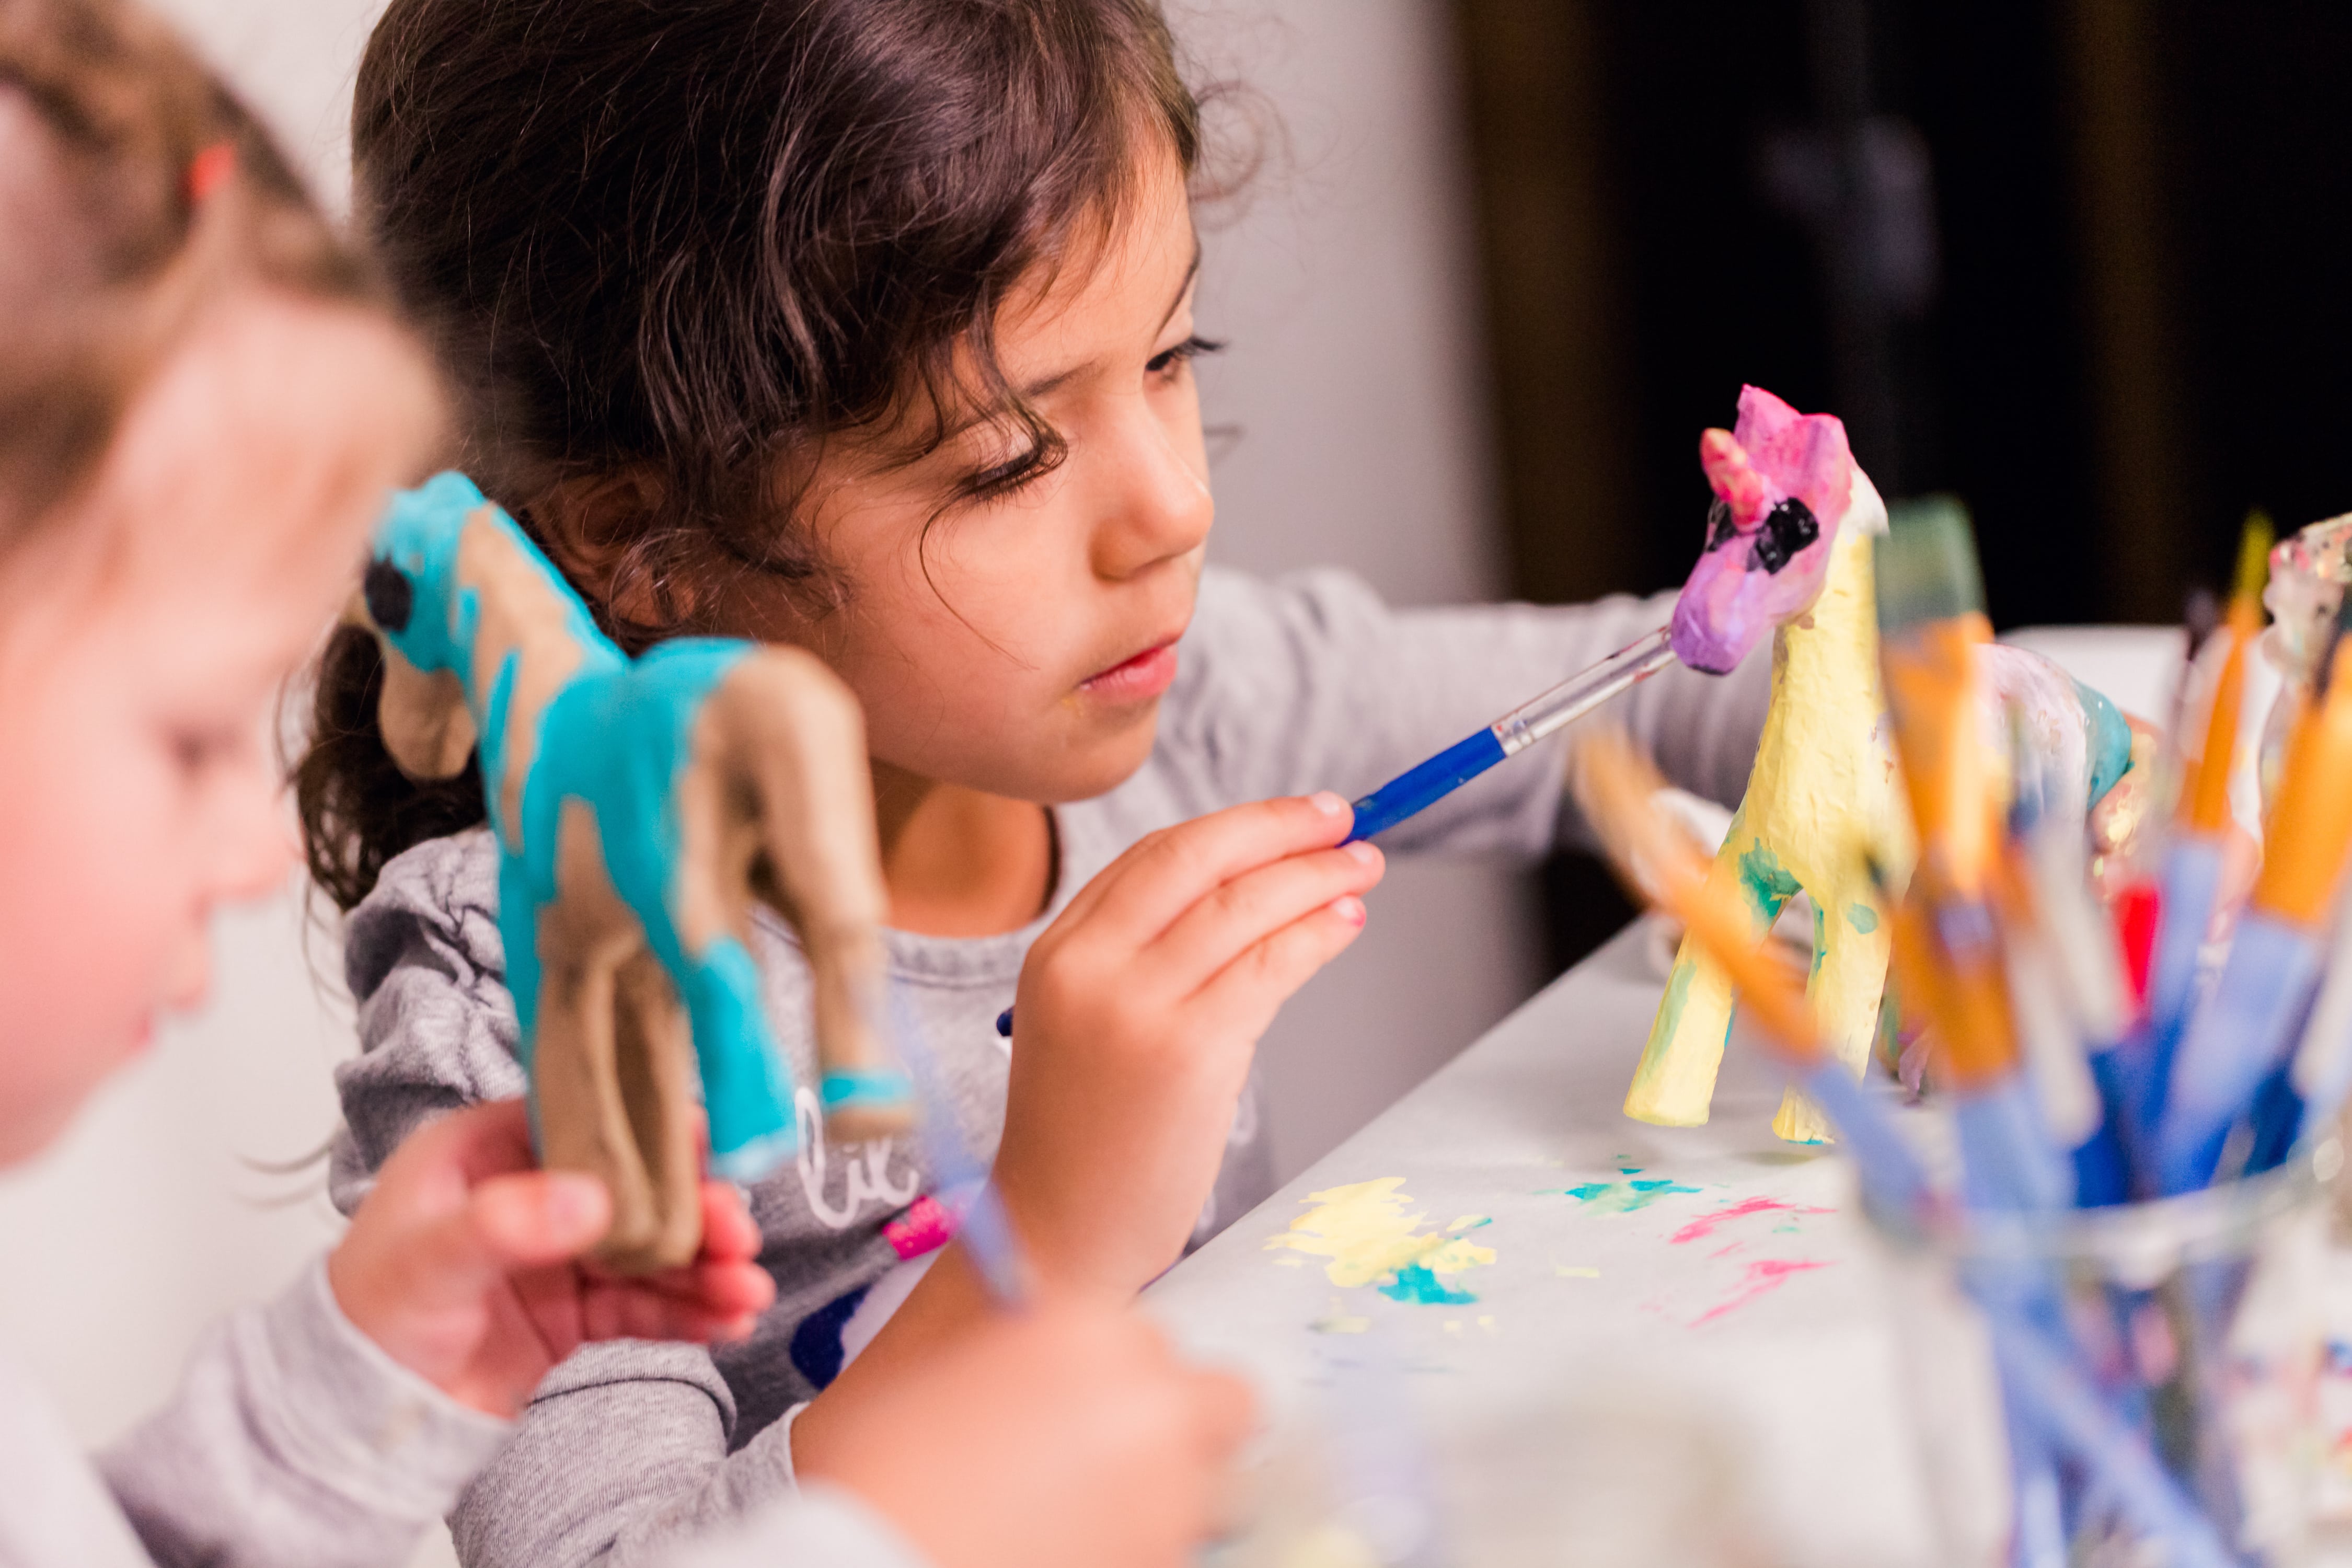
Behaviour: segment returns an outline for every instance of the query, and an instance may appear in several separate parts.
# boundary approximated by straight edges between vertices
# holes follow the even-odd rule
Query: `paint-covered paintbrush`
[[[2221,625],[2221,608],[2210,590],[2200,588],[2191,591],[2184,603],[2181,657],[2167,708],[2168,719],[2159,735],[2140,827],[2126,852],[2128,862],[2115,880],[2119,885],[2110,900],[2112,921],[2120,942],[2136,1006],[2144,1011],[2147,1000],[2156,935],[2161,910],[2161,873],[2170,836],[2169,827],[2185,789],[2185,740],[2200,656]]]
[[[2246,659],[2262,626],[2261,599],[2273,533],[2268,518],[2258,512],[2249,517],[2242,537],[2236,576],[2225,626],[2218,635],[2226,639],[2208,705],[2203,748],[2193,764],[2183,763],[2177,822],[2161,868],[2161,901],[2148,971],[2147,1030],[2145,1047],[2130,1063],[2137,1117],[2147,1132],[2162,1118],[2179,1039],[2196,982],[2200,953],[2217,903],[2230,812],[2228,801],[2241,726]]]
[[[1893,525],[1875,555],[1882,667],[1894,736],[1919,840],[1918,859],[1893,933],[1898,985],[1936,1030],[1942,1080],[1949,1088],[1973,1205],[2040,1211],[2063,1205],[2072,1197],[2072,1175],[2053,1146],[2021,1059],[1994,909],[2003,820],[1980,720],[1981,651],[1991,640],[1973,542],[1964,518],[1953,510],[1921,510]]]
[[[2352,618],[2352,595],[2347,595],[2335,628],[2335,643],[2315,667],[2315,690],[2301,700],[2270,819],[2262,869],[2211,999],[2189,1024],[2177,1054],[2154,1148],[2160,1190],[2171,1194],[2201,1187],[2213,1179],[2232,1125],[2253,1113],[2257,1091],[2285,1061],[2306,1016],[2318,978],[2325,932],[2352,835],[2352,640],[2343,635]]]

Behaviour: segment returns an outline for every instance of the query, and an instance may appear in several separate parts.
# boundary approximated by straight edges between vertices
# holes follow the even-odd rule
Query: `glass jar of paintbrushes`
[[[2255,879],[2242,899],[2227,886],[2228,798],[2270,541],[2251,529],[2231,602],[2174,712],[2155,766],[2158,793],[2113,906],[2091,894],[2082,831],[2055,811],[2032,748],[2013,744],[2005,764],[1986,738],[1981,583],[1964,517],[1921,513],[1880,540],[1875,565],[1881,671],[1918,849],[1909,871],[1874,866],[1901,1011],[1927,1031],[1931,1111],[1898,1113],[1837,1068],[1793,983],[1754,957],[1754,933],[1707,887],[1702,858],[1649,810],[1638,778],[1594,794],[1597,818],[1629,882],[1677,913],[1731,973],[1745,1009],[1833,1122],[1879,1229],[1895,1242],[1914,1363],[1917,1425],[1953,1565],[2270,1568],[2309,1562],[2320,1435],[2322,1186],[2343,1163],[2336,1124],[2352,1088],[2352,923],[2338,917],[2352,817],[2352,598],[2333,606],[2287,718]]]
[[[1871,1211],[1892,1259],[1890,1293],[1904,1330],[1906,1389],[1943,1563],[1952,1568],[2260,1564],[2266,1568],[2315,1562],[2315,1507],[2325,1455],[2317,1408],[2325,1360],[2323,1181],[2342,1160],[2332,1139],[2262,1175],[2149,1203],[2034,1213],[1955,1209],[1924,1224],[1916,1212]]]

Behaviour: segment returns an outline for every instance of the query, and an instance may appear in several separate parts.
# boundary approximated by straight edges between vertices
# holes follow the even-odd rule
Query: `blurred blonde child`
[[[366,268],[331,235],[255,124],[155,22],[110,0],[0,0],[0,1169],[39,1155],[104,1079],[143,1050],[156,1016],[202,998],[210,911],[278,889],[292,866],[269,740],[278,694],[352,584],[365,531],[394,482],[421,471],[439,440],[440,399],[425,357],[381,305]],[[593,1180],[534,1172],[522,1110],[509,1100],[433,1118],[386,1163],[343,1242],[275,1301],[232,1316],[198,1352],[174,1400],[93,1463],[78,1455],[30,1382],[0,1363],[0,1563],[10,1568],[119,1568],[140,1563],[400,1564],[471,1475],[509,1440],[514,1418],[548,1370],[588,1340],[739,1338],[772,1297],[751,1221],[730,1188],[707,1188],[705,1254],[673,1275],[618,1282],[574,1262],[604,1231],[610,1205]],[[798,1500],[748,1521],[744,1538],[699,1549],[707,1564],[777,1560],[857,1568],[1180,1561],[1206,1526],[1212,1488],[1245,1417],[1237,1388],[1179,1368],[1148,1330],[1110,1311],[1049,1305],[944,1343],[920,1380],[881,1391]]]

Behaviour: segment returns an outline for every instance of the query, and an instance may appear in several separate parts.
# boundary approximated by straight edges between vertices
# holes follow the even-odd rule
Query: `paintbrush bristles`
[[[2258,508],[2249,512],[2242,529],[2236,572],[2233,581],[2232,607],[2233,614],[2240,604],[2251,604],[2258,626],[2261,603],[2268,578],[2270,555],[2275,540],[2275,528],[2267,512]]]
[[[2269,841],[2252,898],[2254,905],[2305,925],[2318,925],[2330,904],[2352,836],[2352,638],[2342,638],[2332,654],[2334,684],[2325,697],[2305,701],[2291,736],[2270,824]]]
[[[1908,503],[1891,511],[1889,533],[1876,542],[1874,561],[1878,623],[1883,634],[1894,635],[1920,625],[1982,612],[1986,599],[1968,514],[1955,499],[1939,496]]]
[[[2185,765],[2180,799],[2181,821],[2189,831],[2209,836],[2221,834],[2230,816],[2228,797],[2242,714],[2246,654],[2263,626],[2262,595],[2274,531],[2269,519],[2259,510],[2250,514],[2242,531],[2234,584],[2224,629],[2229,639],[2209,707],[2204,747],[2194,765]]]

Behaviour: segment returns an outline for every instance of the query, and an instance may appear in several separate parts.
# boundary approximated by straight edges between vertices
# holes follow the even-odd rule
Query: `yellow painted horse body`
[[[1872,858],[1898,881],[1907,877],[1913,845],[1886,731],[1878,668],[1872,548],[1885,528],[1885,508],[1866,477],[1855,468],[1848,509],[1831,541],[1819,597],[1808,611],[1775,629],[1770,704],[1748,790],[1711,872],[1711,880],[1738,888],[1754,915],[1759,940],[1797,891],[1808,893],[1814,909],[1815,956],[1809,993],[1832,1048],[1859,1074],[1878,1032],[1889,951],[1887,927],[1867,871]],[[1667,1126],[1705,1123],[1734,1010],[1733,990],[1725,971],[1685,938],[1624,1107],[1628,1116]],[[1774,1121],[1775,1133],[1790,1142],[1826,1142],[1827,1124],[1809,1100],[1791,1088]]]
[[[1706,431],[1700,458],[1717,496],[1706,547],[1675,606],[1672,642],[1682,663],[1719,673],[1737,668],[1767,629],[1774,636],[1770,703],[1747,792],[1710,873],[1715,889],[1735,888],[1746,898],[1759,942],[1791,897],[1804,892],[1815,910],[1810,995],[1829,1047],[1859,1075],[1883,1026],[1889,934],[1871,868],[1874,863],[1893,890],[1907,883],[1915,847],[1886,725],[1880,675],[1873,548],[1888,526],[1885,503],[1850,454],[1842,423],[1828,415],[1801,415],[1767,391],[1745,387],[1736,432]],[[2011,727],[2031,739],[2035,816],[2080,827],[2131,767],[2135,733],[2109,702],[2025,649],[1992,647],[1983,651],[1988,754],[2001,761],[2006,796]],[[1629,1117],[1666,1126],[1705,1123],[1735,1006],[1727,973],[1685,939],[1624,1106]],[[1773,1122],[1779,1137],[1800,1143],[1829,1141],[1827,1121],[1792,1089]],[[2110,826],[2127,829],[2133,814],[2109,805]]]

